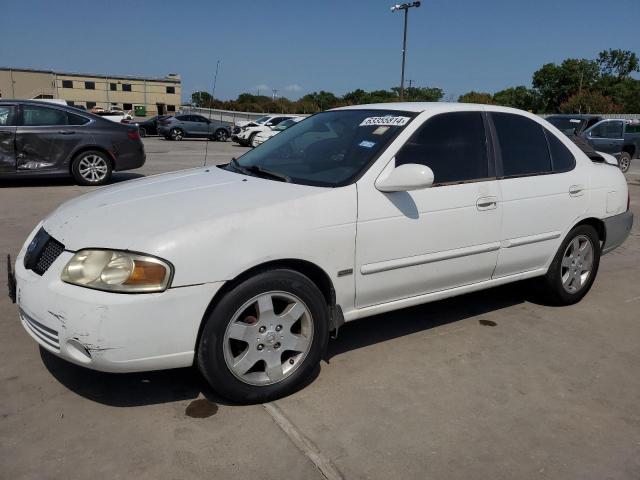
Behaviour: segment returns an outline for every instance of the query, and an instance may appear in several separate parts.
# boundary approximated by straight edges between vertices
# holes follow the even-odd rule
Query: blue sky
[[[246,91],[279,89],[280,93],[293,99],[311,91],[325,89],[340,95],[355,88],[381,89],[399,85],[403,14],[389,12],[393,1],[380,0],[184,1],[145,0],[59,1],[4,0],[0,12],[0,65],[4,66],[161,77],[170,72],[182,74],[184,98],[197,89],[210,90],[217,59],[221,61],[216,97],[227,99]],[[558,62],[568,57],[594,58],[601,49],[616,48],[633,50],[640,55],[640,34],[637,23],[640,16],[640,0],[424,0],[421,7],[410,12],[406,77],[419,86],[438,86],[450,100],[469,90],[494,92],[509,86],[530,84],[532,72],[546,62]]]

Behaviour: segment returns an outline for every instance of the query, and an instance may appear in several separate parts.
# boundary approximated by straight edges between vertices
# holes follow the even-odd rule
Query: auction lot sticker
[[[369,117],[365,119],[361,122],[360,126],[404,126],[410,119],[409,117],[399,116],[384,116],[382,117]]]

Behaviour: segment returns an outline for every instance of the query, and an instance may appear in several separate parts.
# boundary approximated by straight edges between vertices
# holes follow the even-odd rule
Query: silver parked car
[[[182,114],[161,119],[158,123],[158,134],[170,140],[181,140],[186,137],[193,137],[208,138],[219,141],[226,141],[230,136],[231,132],[229,126],[219,121],[210,120],[201,115],[187,114]]]

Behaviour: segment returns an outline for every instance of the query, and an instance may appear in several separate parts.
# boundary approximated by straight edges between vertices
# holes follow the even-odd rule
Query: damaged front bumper
[[[169,289],[162,293],[146,294],[123,294],[98,291],[64,283],[60,279],[60,273],[73,254],[65,250],[41,277],[23,266],[24,248],[15,263],[16,298],[23,327],[38,344],[53,354],[73,363],[97,370],[109,372],[132,372],[192,366],[199,327],[207,306],[222,283],[211,283]]]

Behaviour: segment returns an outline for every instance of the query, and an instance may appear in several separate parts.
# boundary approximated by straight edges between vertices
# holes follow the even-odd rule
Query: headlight
[[[109,291],[127,293],[141,293],[160,292],[166,290],[172,275],[172,268],[170,264],[157,258],[123,251],[101,250],[81,250],[75,254],[62,271],[61,278],[64,282],[95,289]]]

